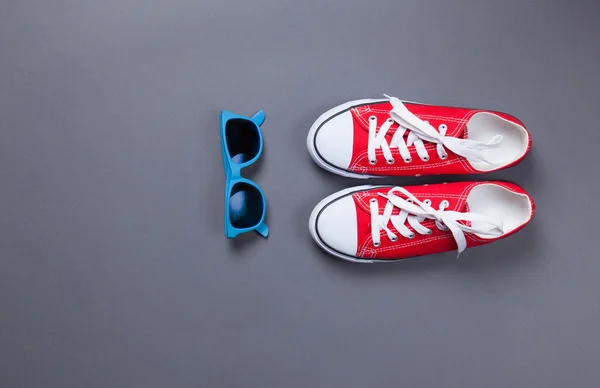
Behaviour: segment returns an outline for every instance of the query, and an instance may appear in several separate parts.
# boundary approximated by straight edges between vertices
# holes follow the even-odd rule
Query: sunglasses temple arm
[[[267,225],[263,223],[263,224],[258,225],[255,230],[258,233],[262,236],[266,238],[267,237],[269,233]]]
[[[263,110],[259,110],[252,118],[252,120],[257,126],[261,126],[264,123],[265,119],[265,114]]]

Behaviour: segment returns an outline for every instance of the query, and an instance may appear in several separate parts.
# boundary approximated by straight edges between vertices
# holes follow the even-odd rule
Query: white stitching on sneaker
[[[376,150],[380,148],[388,164],[394,161],[390,148],[397,148],[405,164],[411,163],[412,159],[408,147],[414,145],[417,153],[422,161],[429,161],[429,154],[425,146],[424,142],[434,143],[440,160],[446,160],[448,156],[445,148],[472,162],[480,162],[489,163],[481,151],[497,147],[503,139],[501,135],[494,136],[489,142],[485,142],[446,136],[448,127],[445,123],[440,125],[437,130],[426,121],[422,120],[408,110],[401,100],[395,97],[385,96],[390,99],[392,108],[389,113],[390,117],[378,129],[377,116],[373,115],[369,117],[368,125],[369,129],[367,151],[369,163],[373,165],[377,163]],[[388,145],[386,135],[394,123],[398,123],[398,127]],[[408,137],[404,136],[408,132]]]
[[[388,228],[388,223],[391,222],[393,226],[403,237],[412,239],[416,234],[405,225],[407,221],[414,231],[423,235],[431,234],[431,230],[421,224],[425,219],[433,219],[438,229],[451,232],[457,244],[459,256],[466,246],[465,232],[491,236],[500,236],[504,234],[502,222],[493,219],[478,213],[468,212],[446,211],[449,201],[442,201],[438,211],[427,203],[419,201],[413,194],[401,187],[394,187],[386,194],[379,194],[387,199],[382,215],[379,214],[379,205],[377,200],[370,200],[371,226],[371,236],[374,247],[379,247],[381,243],[380,230],[384,231],[392,242],[397,241],[398,236]],[[457,221],[478,221],[478,226],[485,222],[489,227],[481,226],[473,228]],[[400,215],[391,215],[395,207],[400,209]],[[405,199],[396,194],[404,195]]]

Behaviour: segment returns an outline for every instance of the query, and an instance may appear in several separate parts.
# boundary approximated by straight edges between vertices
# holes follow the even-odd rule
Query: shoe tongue
[[[449,184],[441,184],[422,186],[407,187],[406,189],[420,201],[430,200],[433,208],[437,210],[440,208],[440,204],[444,201],[448,201],[448,206],[443,210],[448,211],[466,212],[468,208],[466,201],[467,197],[467,192],[466,194],[464,188],[451,183]]]
[[[466,197],[447,197],[446,201],[450,204],[443,211],[453,211],[461,213],[465,213],[470,211],[469,206],[466,200]],[[432,200],[431,205],[435,210],[439,210],[441,202],[445,200],[441,198],[431,198],[432,196],[430,193],[429,197],[415,196],[421,201],[425,201],[423,200],[428,199]],[[400,213],[400,209],[395,208],[393,212],[394,216]],[[459,221],[470,227],[471,223],[468,221]]]
[[[467,138],[468,131],[467,127],[468,121],[462,120],[456,120],[455,117],[464,117],[468,114],[469,110],[464,108],[450,108],[410,103],[405,103],[406,107],[421,120],[428,121],[437,131],[441,124],[447,125],[446,136],[463,139]],[[352,109],[352,113],[361,124],[362,129],[368,132],[369,124],[369,117],[376,116],[381,123],[390,117],[389,112],[393,107],[388,101],[360,106]],[[392,136],[398,127],[395,123],[388,132],[388,136]],[[404,136],[406,139],[410,132],[408,130]]]
[[[449,204],[444,210],[445,211],[468,212],[469,208],[467,203],[465,199],[457,198],[448,198],[444,200],[447,200]],[[432,194],[428,196],[416,196],[418,200],[422,202],[427,199],[431,199],[431,205],[435,210],[439,210],[441,203],[444,199],[442,198],[432,198]],[[399,214],[401,209],[395,208],[392,214]]]
[[[467,198],[471,184],[467,183],[450,183],[446,184],[442,184],[415,186],[405,186],[406,189],[420,201],[430,200],[433,208],[438,210],[443,200],[448,201],[448,206],[444,209],[447,211],[468,212],[469,208],[467,202]],[[382,187],[354,194],[358,205],[364,212],[369,212],[370,202],[371,199],[376,199],[379,204],[379,211],[382,212],[387,202],[386,196],[392,187]],[[393,214],[399,214],[400,210],[394,207]],[[407,198],[402,194],[398,192],[395,194],[404,199]]]

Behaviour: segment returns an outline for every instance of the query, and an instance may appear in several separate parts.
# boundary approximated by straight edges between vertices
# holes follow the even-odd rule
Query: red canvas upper
[[[380,247],[374,247],[371,232],[370,200],[375,197],[379,204],[379,213],[383,215],[383,210],[387,202],[386,198],[380,195],[388,193],[391,187],[384,187],[359,192],[352,194],[357,214],[357,246],[356,257],[381,260],[390,259],[399,259],[456,250],[457,245],[451,233],[437,228],[434,220],[425,220],[422,225],[432,230],[432,234],[426,236],[415,232],[415,237],[411,239],[401,237],[395,242],[391,242],[384,231],[380,231],[381,243]],[[403,186],[420,201],[429,199],[433,208],[438,209],[443,200],[450,202],[447,210],[462,212],[468,211],[466,199],[468,195],[473,188],[481,184],[496,184],[516,193],[527,195],[532,205],[532,216],[534,210],[533,199],[518,185],[506,182],[459,182],[455,183],[414,186]],[[506,237],[520,230],[523,225],[500,237],[482,239],[470,233],[465,233],[468,248],[489,243]],[[397,231],[390,222],[389,227],[395,234]],[[395,209],[393,214],[398,214],[399,210]],[[407,227],[413,229],[406,223]]]
[[[430,159],[425,162],[418,157],[414,146],[408,147],[412,157],[410,164],[404,162],[397,149],[391,148],[395,161],[391,166],[385,162],[381,149],[376,150],[377,160],[382,161],[372,166],[368,159],[367,150],[369,127],[369,116],[377,116],[377,123],[382,123],[391,116],[388,116],[393,105],[388,101],[357,106],[351,109],[354,125],[354,135],[352,157],[348,170],[359,174],[399,176],[456,174],[471,174],[481,172],[476,170],[468,163],[466,159],[447,150],[448,158],[444,160],[440,159],[436,151],[436,144],[430,143],[425,143]],[[473,109],[419,104],[404,102],[408,110],[422,120],[427,121],[435,128],[442,124],[446,124],[448,128],[446,135],[451,137],[466,138],[467,134],[467,123],[472,116],[480,112],[492,113],[502,118],[525,128],[522,122],[510,115],[504,113]],[[399,124],[394,123],[386,135],[386,140],[390,141]],[[531,139],[529,136],[527,151],[521,158],[502,168],[506,168],[514,165],[521,161],[531,146]]]

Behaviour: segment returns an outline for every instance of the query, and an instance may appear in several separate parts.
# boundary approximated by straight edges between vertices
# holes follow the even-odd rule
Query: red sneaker
[[[502,169],[515,165],[525,157],[531,146],[530,135],[522,123],[508,114],[484,110],[428,105],[401,101],[393,96],[385,99],[372,99],[352,101],[329,110],[316,121],[309,132],[307,145],[312,158],[324,169],[346,177],[365,178],[377,176],[406,176],[485,173]]]
[[[508,236],[523,228],[531,219],[534,213],[533,199],[520,187],[511,183],[491,181],[481,181],[399,187],[385,186],[360,186],[340,191],[326,198],[316,206],[310,217],[309,228],[314,240],[326,251],[333,255],[353,262],[387,262],[458,249],[459,254],[466,248],[490,243]]]

